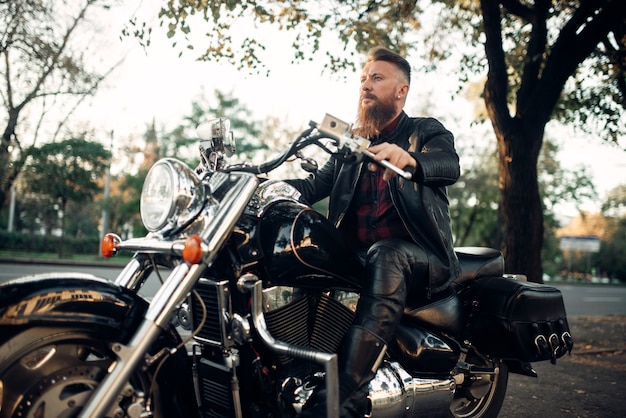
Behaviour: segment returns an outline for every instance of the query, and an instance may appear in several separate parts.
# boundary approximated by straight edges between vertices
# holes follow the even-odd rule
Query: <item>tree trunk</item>
[[[67,200],[65,199],[60,199],[61,207],[61,232],[59,240],[58,255],[58,259],[62,259],[64,255],[64,251],[63,249],[64,245],[65,231],[65,222],[66,224],[65,215]]]
[[[541,259],[544,227],[542,206],[537,177],[538,147],[528,145],[542,142],[542,134],[535,138],[522,130],[522,121],[518,121],[512,125],[516,128],[507,133],[496,131],[499,154],[499,172],[500,210],[502,215],[504,235],[502,249],[505,259],[505,269],[508,274],[523,274],[527,276],[529,281],[541,283],[543,273]]]

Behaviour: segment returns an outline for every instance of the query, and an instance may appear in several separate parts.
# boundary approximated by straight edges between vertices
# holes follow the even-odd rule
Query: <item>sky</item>
[[[304,129],[309,120],[320,121],[326,112],[349,122],[355,120],[359,74],[347,74],[347,80],[336,75],[322,73],[323,63],[318,59],[306,63],[290,64],[292,54],[289,37],[273,34],[265,58],[270,72],[269,76],[244,73],[225,63],[199,62],[195,60],[199,50],[185,52],[179,58],[179,49],[173,49],[162,28],[155,27],[151,46],[144,51],[132,36],[121,40],[118,35],[132,13],[155,23],[159,2],[155,1],[124,2],[125,7],[108,14],[104,36],[110,38],[108,53],[117,56],[127,55],[125,61],[107,80],[107,85],[81,111],[97,129],[107,132],[114,131],[115,138],[122,139],[131,135],[142,136],[148,124],[154,119],[159,127],[173,128],[179,124],[182,117],[190,111],[192,101],[201,95],[211,98],[215,89],[230,93],[252,111],[251,119],[258,120],[271,116],[277,117],[294,129]],[[610,189],[626,182],[626,152],[603,144],[601,140],[561,129],[552,129],[549,124],[546,134],[560,145],[560,155],[563,166],[574,170],[585,164],[594,179],[601,200],[585,204],[585,209],[597,212],[602,199]],[[413,115],[425,108],[455,134],[459,146],[467,145],[477,133],[471,126],[474,105],[455,95],[456,80],[439,70],[436,74],[415,74],[405,109]],[[566,216],[575,216],[574,207],[563,207]]]

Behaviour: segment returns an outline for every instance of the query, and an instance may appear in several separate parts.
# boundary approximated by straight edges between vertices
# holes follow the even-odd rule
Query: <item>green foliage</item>
[[[575,170],[565,170],[558,158],[558,147],[554,142],[544,139],[538,164],[538,168],[540,187],[543,203],[548,213],[552,213],[554,209],[559,203],[568,202],[574,203],[577,209],[581,210],[580,206],[586,201],[597,199],[597,194],[587,167],[583,165]]]
[[[110,154],[100,143],[87,141],[81,138],[73,138],[57,143],[51,143],[38,147],[32,148],[29,152],[30,156],[26,164],[23,174],[29,192],[49,197],[60,202],[63,207],[69,201],[79,203],[92,200],[95,194],[101,190],[100,179],[102,179],[109,164]]]
[[[602,211],[605,216],[613,218],[617,218],[622,215],[626,214],[626,183],[617,187],[610,191],[602,206]]]
[[[29,158],[22,173],[24,183],[27,189],[25,195],[36,201],[45,198],[50,203],[44,207],[48,209],[46,214],[51,215],[56,211],[60,216],[61,222],[59,226],[61,233],[58,248],[60,258],[63,254],[68,206],[68,202],[79,204],[93,201],[94,196],[101,190],[100,180],[104,175],[110,159],[110,153],[99,143],[86,141],[82,138],[72,138],[62,142],[46,144],[37,148],[33,147],[29,151]],[[80,225],[74,225],[77,230],[82,230]]]
[[[485,246],[495,248],[501,248],[501,234],[498,222],[499,217],[498,212],[499,205],[497,159],[497,154],[490,148],[480,151],[469,167],[464,166],[460,179],[453,185],[448,188],[451,210],[452,223],[456,246]]]
[[[240,69],[259,71],[264,65],[262,54],[267,49],[267,42],[260,40],[258,28],[265,26],[274,26],[286,32],[286,36],[291,35],[294,62],[312,59],[313,55],[320,54],[326,56],[327,60],[325,67],[335,71],[348,68],[354,70],[355,52],[347,53],[343,51],[364,52],[376,45],[395,45],[401,54],[408,51],[407,36],[420,25],[417,18],[421,10],[414,1],[404,0],[389,2],[383,5],[376,2],[365,4],[357,0],[318,2],[306,2],[295,0],[255,1],[257,0],[199,2],[187,0],[169,1],[160,11],[161,24],[167,27],[167,37],[174,39],[182,33],[186,49],[196,49],[194,43],[188,35],[197,32],[208,23],[212,29],[208,31],[201,29],[206,34],[204,51],[199,58],[207,61],[226,60]],[[324,37],[332,29],[333,42],[324,42]],[[247,25],[246,36],[237,30],[242,24]],[[177,46],[177,41],[172,45]]]
[[[263,27],[275,27],[292,37],[293,62],[311,60],[315,56],[325,56],[324,68],[334,71],[355,69],[361,54],[373,46],[384,45],[406,55],[409,51],[415,52],[432,64],[451,58],[460,62],[457,72],[460,82],[465,82],[486,71],[489,65],[482,47],[485,41],[482,2],[444,0],[424,1],[364,2],[356,0],[323,2],[294,0],[259,1],[255,0],[198,2],[189,0],[173,0],[162,7],[160,14],[161,24],[167,27],[168,36],[174,40],[181,34],[188,48],[196,48],[198,44],[207,45],[199,58],[208,61],[226,60],[240,69],[258,70],[264,66],[263,53],[270,45],[259,35]],[[626,93],[626,63],[623,59],[626,47],[624,28],[614,16],[626,17],[626,7],[622,0],[608,0],[601,5],[583,1],[560,2],[526,1],[493,2],[501,14],[500,31],[500,45],[489,45],[497,54],[500,47],[506,70],[506,92],[508,104],[515,103],[519,110],[529,103],[524,96],[531,93],[536,82],[551,77],[559,90],[564,87],[557,104],[551,111],[557,119],[617,141],[624,136],[624,97]],[[250,23],[246,36],[238,30],[242,24]],[[201,31],[206,34],[204,40],[188,36]],[[558,60],[562,50],[567,51],[568,62]],[[212,30],[204,30],[208,22]]]
[[[110,227],[110,231],[115,232],[123,238],[143,236],[148,232],[142,224],[139,212],[140,210],[140,198],[143,184],[148,171],[146,168],[139,170],[138,174],[124,174],[118,180],[118,189],[112,192],[109,201]]]
[[[600,252],[592,256],[593,265],[597,267],[600,275],[626,282],[626,259],[624,256],[624,250],[626,247],[626,216],[610,219],[610,227],[611,231],[609,236],[601,242]]]
[[[230,93],[226,93],[216,90],[213,98],[209,99],[202,97],[196,99],[192,102],[190,114],[185,116],[180,124],[170,131],[162,134],[158,141],[158,153],[159,157],[169,156],[178,158],[193,166],[197,165],[199,159],[197,146],[198,140],[196,129],[198,125],[209,120],[222,117],[230,119],[232,129],[236,138],[237,152],[244,156],[250,156],[260,150],[267,149],[267,145],[261,138],[261,122],[254,120],[250,117],[251,111]]]
[[[58,237],[46,235],[36,234],[20,233],[12,232],[12,233],[0,231],[0,250],[5,251],[11,251],[27,253],[35,253],[39,254],[46,253],[53,254],[58,252],[59,241]],[[66,237],[63,242],[65,254],[90,254],[97,255],[99,251],[99,238],[97,236],[82,238]]]

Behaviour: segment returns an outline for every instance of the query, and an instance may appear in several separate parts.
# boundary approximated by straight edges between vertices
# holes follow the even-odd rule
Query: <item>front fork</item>
[[[168,327],[171,315],[179,304],[185,299],[206,267],[205,265],[196,265],[190,266],[184,263],[174,268],[162,287],[157,292],[152,300],[140,325],[129,342],[125,345],[118,343],[113,344],[112,349],[117,356],[117,360],[112,363],[107,374],[94,391],[85,407],[81,413],[80,417],[101,417],[109,410],[126,384],[137,367],[144,360],[145,355],[161,333]]]
[[[111,347],[117,358],[109,367],[108,372],[93,393],[79,416],[81,418],[98,418],[104,416],[113,404],[132,374],[144,359],[150,348],[164,329],[168,327],[172,314],[191,292],[204,271],[211,266],[256,189],[258,182],[255,176],[247,174],[230,176],[232,183],[221,204],[211,216],[199,238],[202,243],[202,261],[196,264],[181,263],[176,266],[152,299],[143,320],[127,345],[116,343]],[[167,242],[157,239],[140,239],[118,244],[120,249],[137,251],[137,255],[121,273],[115,282],[119,285],[136,290],[141,286],[149,269],[146,258],[139,253],[159,253],[180,256],[182,252],[181,242]]]

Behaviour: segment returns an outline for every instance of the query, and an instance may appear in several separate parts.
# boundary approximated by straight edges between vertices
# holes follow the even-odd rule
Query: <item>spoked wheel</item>
[[[508,381],[508,368],[506,364],[501,362],[487,364],[483,361],[473,363],[490,367],[495,366],[499,369],[498,375],[474,373],[472,379],[467,379],[462,385],[458,386],[454,398],[450,407],[450,416],[456,418],[493,418],[497,417],[502,406],[505,398]]]
[[[97,335],[88,329],[72,328],[29,328],[13,336],[0,347],[0,387],[3,394],[2,408],[0,412],[0,418],[46,418],[51,417],[68,418],[77,416],[115,358],[109,347],[111,339],[101,333]],[[150,410],[160,411],[160,406],[151,402],[158,402],[158,386],[151,389],[151,379],[147,373],[136,373],[127,384],[106,417],[125,417],[160,416],[146,411],[146,404],[152,404]],[[151,400],[146,399],[152,394]]]

